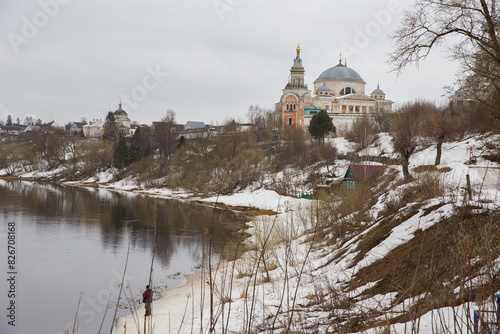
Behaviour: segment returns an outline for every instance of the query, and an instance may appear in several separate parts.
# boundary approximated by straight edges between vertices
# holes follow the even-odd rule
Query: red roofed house
[[[348,189],[356,188],[357,184],[365,180],[369,179],[373,177],[382,169],[383,165],[357,165],[351,164],[348,168],[341,185]]]

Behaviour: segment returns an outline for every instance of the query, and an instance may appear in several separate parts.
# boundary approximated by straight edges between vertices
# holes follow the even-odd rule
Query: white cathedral
[[[326,70],[314,81],[314,97],[304,81],[305,72],[300,55],[300,49],[298,45],[297,52],[288,82],[284,89],[280,100],[276,105],[276,110],[285,126],[293,126],[299,128],[307,127],[312,117],[320,110],[326,110],[338,130],[347,129],[355,118],[363,115],[374,116],[378,114],[391,112],[393,102],[385,99],[386,95],[378,86],[369,96],[365,94],[366,83],[359,74],[340,60],[337,65]]]

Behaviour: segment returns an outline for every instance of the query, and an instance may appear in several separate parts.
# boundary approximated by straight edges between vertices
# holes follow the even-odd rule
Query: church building
[[[129,130],[131,126],[131,121],[127,114],[125,110],[122,109],[122,105],[120,101],[119,107],[116,111],[112,112],[115,119],[115,122],[118,128],[120,133],[123,135],[127,135],[129,134]]]
[[[289,126],[304,127],[305,117],[305,110],[312,107],[312,101],[311,92],[305,83],[305,72],[300,55],[300,47],[298,46],[296,50],[297,54],[290,72],[289,80],[284,89],[280,101],[276,105],[276,110],[283,121],[285,126]]]
[[[297,52],[288,82],[284,89],[280,100],[276,105],[276,110],[284,126],[293,126],[299,128],[307,127],[312,117],[320,110],[326,110],[337,130],[345,129],[350,126],[355,118],[363,115],[374,116],[380,113],[387,113],[392,111],[392,101],[386,99],[386,95],[379,86],[368,95],[364,94],[366,83],[358,73],[340,60],[337,65],[326,70],[318,76],[314,83],[313,97],[305,82],[305,72],[300,55],[300,47],[297,47]]]

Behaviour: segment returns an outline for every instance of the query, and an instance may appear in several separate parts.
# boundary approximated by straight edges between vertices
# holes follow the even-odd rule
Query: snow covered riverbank
[[[232,206],[248,206],[279,212],[275,217],[254,217],[247,231],[252,235],[248,242],[255,247],[240,259],[225,265],[225,270],[217,271],[214,282],[216,332],[228,331],[241,332],[251,329],[273,332],[290,326],[300,332],[332,333],[350,326],[350,332],[355,332],[351,317],[362,319],[363,326],[372,328],[359,331],[365,333],[378,333],[389,328],[396,333],[412,332],[417,326],[420,333],[436,333],[452,328],[464,332],[473,328],[473,311],[491,309],[492,305],[486,301],[466,302],[454,307],[438,306],[416,318],[406,321],[394,321],[426,296],[408,296],[402,300],[395,285],[394,292],[376,294],[370,291],[377,289],[381,282],[369,279],[356,289],[348,288],[364,270],[385,261],[400,249],[412,243],[420,233],[428,233],[443,222],[456,219],[456,214],[465,203],[476,208],[476,212],[484,214],[500,207],[498,164],[481,158],[482,139],[472,138],[460,142],[446,143],[443,149],[443,163],[435,168],[415,173],[416,181],[402,184],[398,166],[389,166],[385,174],[397,173],[369,210],[370,221],[362,222],[366,226],[362,233],[350,235],[340,242],[329,244],[324,241],[315,241],[316,233],[314,226],[317,202],[282,196],[266,188],[250,189],[228,196],[196,198],[197,201],[212,203],[217,201]],[[207,331],[210,326],[209,286],[207,276],[191,276],[186,285],[163,293],[155,305],[153,321],[156,325],[154,333],[191,333],[202,328]],[[420,174],[437,182],[436,186],[440,189],[438,197],[428,196],[425,201],[407,202],[394,217],[402,221],[385,232],[385,236],[362,254],[360,249],[385,223],[388,208],[405,196],[404,191],[421,186]],[[488,280],[483,269],[464,279],[466,286],[455,287],[455,293],[462,294],[464,288],[477,289]],[[418,166],[430,166],[435,153],[433,146],[416,153],[411,162],[411,168],[418,171]],[[129,331],[135,329],[132,315],[118,320],[115,333],[125,333],[123,326],[126,322]],[[472,200],[467,198],[465,175],[469,175],[473,194]],[[479,155],[475,165],[468,165],[471,149]],[[500,256],[491,265],[496,273],[500,268]],[[138,312],[140,321],[144,320],[142,307]],[[266,248],[265,253],[253,250]],[[170,192],[169,196],[184,197]],[[340,161],[341,169],[348,165]]]
[[[153,303],[153,321],[155,328],[155,333],[192,333],[202,327],[206,329],[210,327],[210,288],[208,274],[190,274],[185,284],[177,288],[160,293],[160,298]],[[214,288],[214,307],[217,311],[217,323],[218,333],[224,327],[239,330],[248,305],[247,292],[252,282],[252,277],[243,275],[247,270],[249,275],[252,269],[244,267],[253,261],[252,254],[247,253],[240,260],[228,262],[222,262],[213,266]],[[233,207],[251,206],[264,210],[271,210],[279,213],[275,216],[252,217],[254,220],[247,223],[249,228],[246,232],[252,234],[247,243],[254,245],[260,244],[264,235],[275,234],[275,231],[283,231],[284,226],[280,226],[290,214],[298,217],[299,212],[306,213],[314,202],[308,200],[282,196],[273,191],[260,189],[253,192],[246,191],[230,196],[211,197],[199,200],[208,203],[220,202]],[[144,323],[144,306],[140,305],[137,314],[118,319],[114,333],[119,334],[136,331],[136,327],[143,329]],[[274,224],[275,230],[269,228],[269,224]],[[233,310],[227,310],[230,303]]]
[[[313,166],[303,170],[281,171],[256,184],[230,195],[205,197],[178,190],[145,187],[130,177],[114,182],[112,172],[101,173],[83,182],[67,182],[74,185],[94,186],[213,205],[217,202],[229,207],[249,207],[255,210],[269,210],[278,214],[270,216],[251,216],[246,232],[251,236],[245,241],[245,253],[236,261],[223,263],[222,267],[212,270],[214,305],[210,305],[210,281],[207,273],[188,277],[187,285],[161,293],[161,298],[154,302],[153,321],[156,333],[191,333],[193,328],[209,331],[211,309],[215,332],[249,332],[254,331],[277,332],[286,328],[299,332],[333,333],[344,330],[349,332],[378,333],[388,329],[397,333],[410,332],[416,325],[421,333],[435,333],[451,327],[463,332],[472,326],[472,311],[491,307],[486,299],[500,290],[496,277],[500,271],[499,233],[491,222],[498,222],[500,165],[489,158],[489,149],[497,146],[499,136],[483,135],[443,144],[442,164],[433,167],[436,146],[423,147],[410,158],[410,170],[414,180],[402,180],[400,166],[387,164],[381,177],[363,194],[337,192],[327,201],[313,201],[280,195],[271,189],[272,182],[286,177],[293,184],[305,184],[313,172],[326,174],[326,170],[315,170]],[[364,153],[390,161],[395,158],[387,135],[380,135],[377,141]],[[138,310],[137,325],[132,315],[118,319],[115,333],[133,332],[142,327],[144,310],[142,305]],[[349,165],[348,160],[337,160],[331,168],[339,182]],[[335,143],[342,154],[353,152],[345,140],[336,137]],[[453,248],[463,244],[476,245],[469,253]],[[424,310],[416,317],[411,312],[417,304]],[[490,262],[486,263],[482,251],[489,252]],[[459,267],[446,267],[446,263],[458,263]],[[418,290],[434,284],[433,290]],[[492,241],[492,249],[482,247]],[[32,173],[22,177],[36,177]],[[468,193],[467,177],[471,186]],[[447,257],[451,261],[439,261]]]

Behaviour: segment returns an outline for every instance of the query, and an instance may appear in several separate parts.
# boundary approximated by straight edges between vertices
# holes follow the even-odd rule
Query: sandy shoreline
[[[191,326],[191,303],[199,303],[202,295],[200,290],[201,278],[201,274],[191,274],[187,276],[187,280],[183,285],[160,293],[160,298],[156,300],[152,303],[153,322],[155,324],[156,332],[161,332],[161,328],[169,328],[169,331],[177,333],[181,327]],[[135,332],[137,325],[134,319],[134,313],[123,317],[118,318],[114,327],[113,333],[118,334],[123,334],[127,332]],[[144,304],[141,304],[136,311],[136,315],[138,318],[138,325],[142,332],[144,325],[144,318],[145,309]]]
[[[164,333],[191,333],[203,323],[204,328],[208,326],[210,311],[210,291],[208,282],[203,282],[202,279],[207,280],[208,278],[201,273],[186,275],[187,281],[182,285],[172,289],[160,293],[160,298],[154,301],[152,305],[152,320],[155,332],[159,334]],[[143,331],[145,316],[145,307],[142,303],[135,312],[117,319],[113,330],[113,334],[123,334],[136,332],[138,327]],[[232,283],[231,300],[240,298],[244,287],[243,280],[234,278]],[[225,269],[231,267],[227,262],[218,266],[218,278],[224,277]],[[216,309],[220,303],[219,296],[214,295],[214,305]],[[220,292],[222,281],[218,284],[214,282],[214,289]]]

